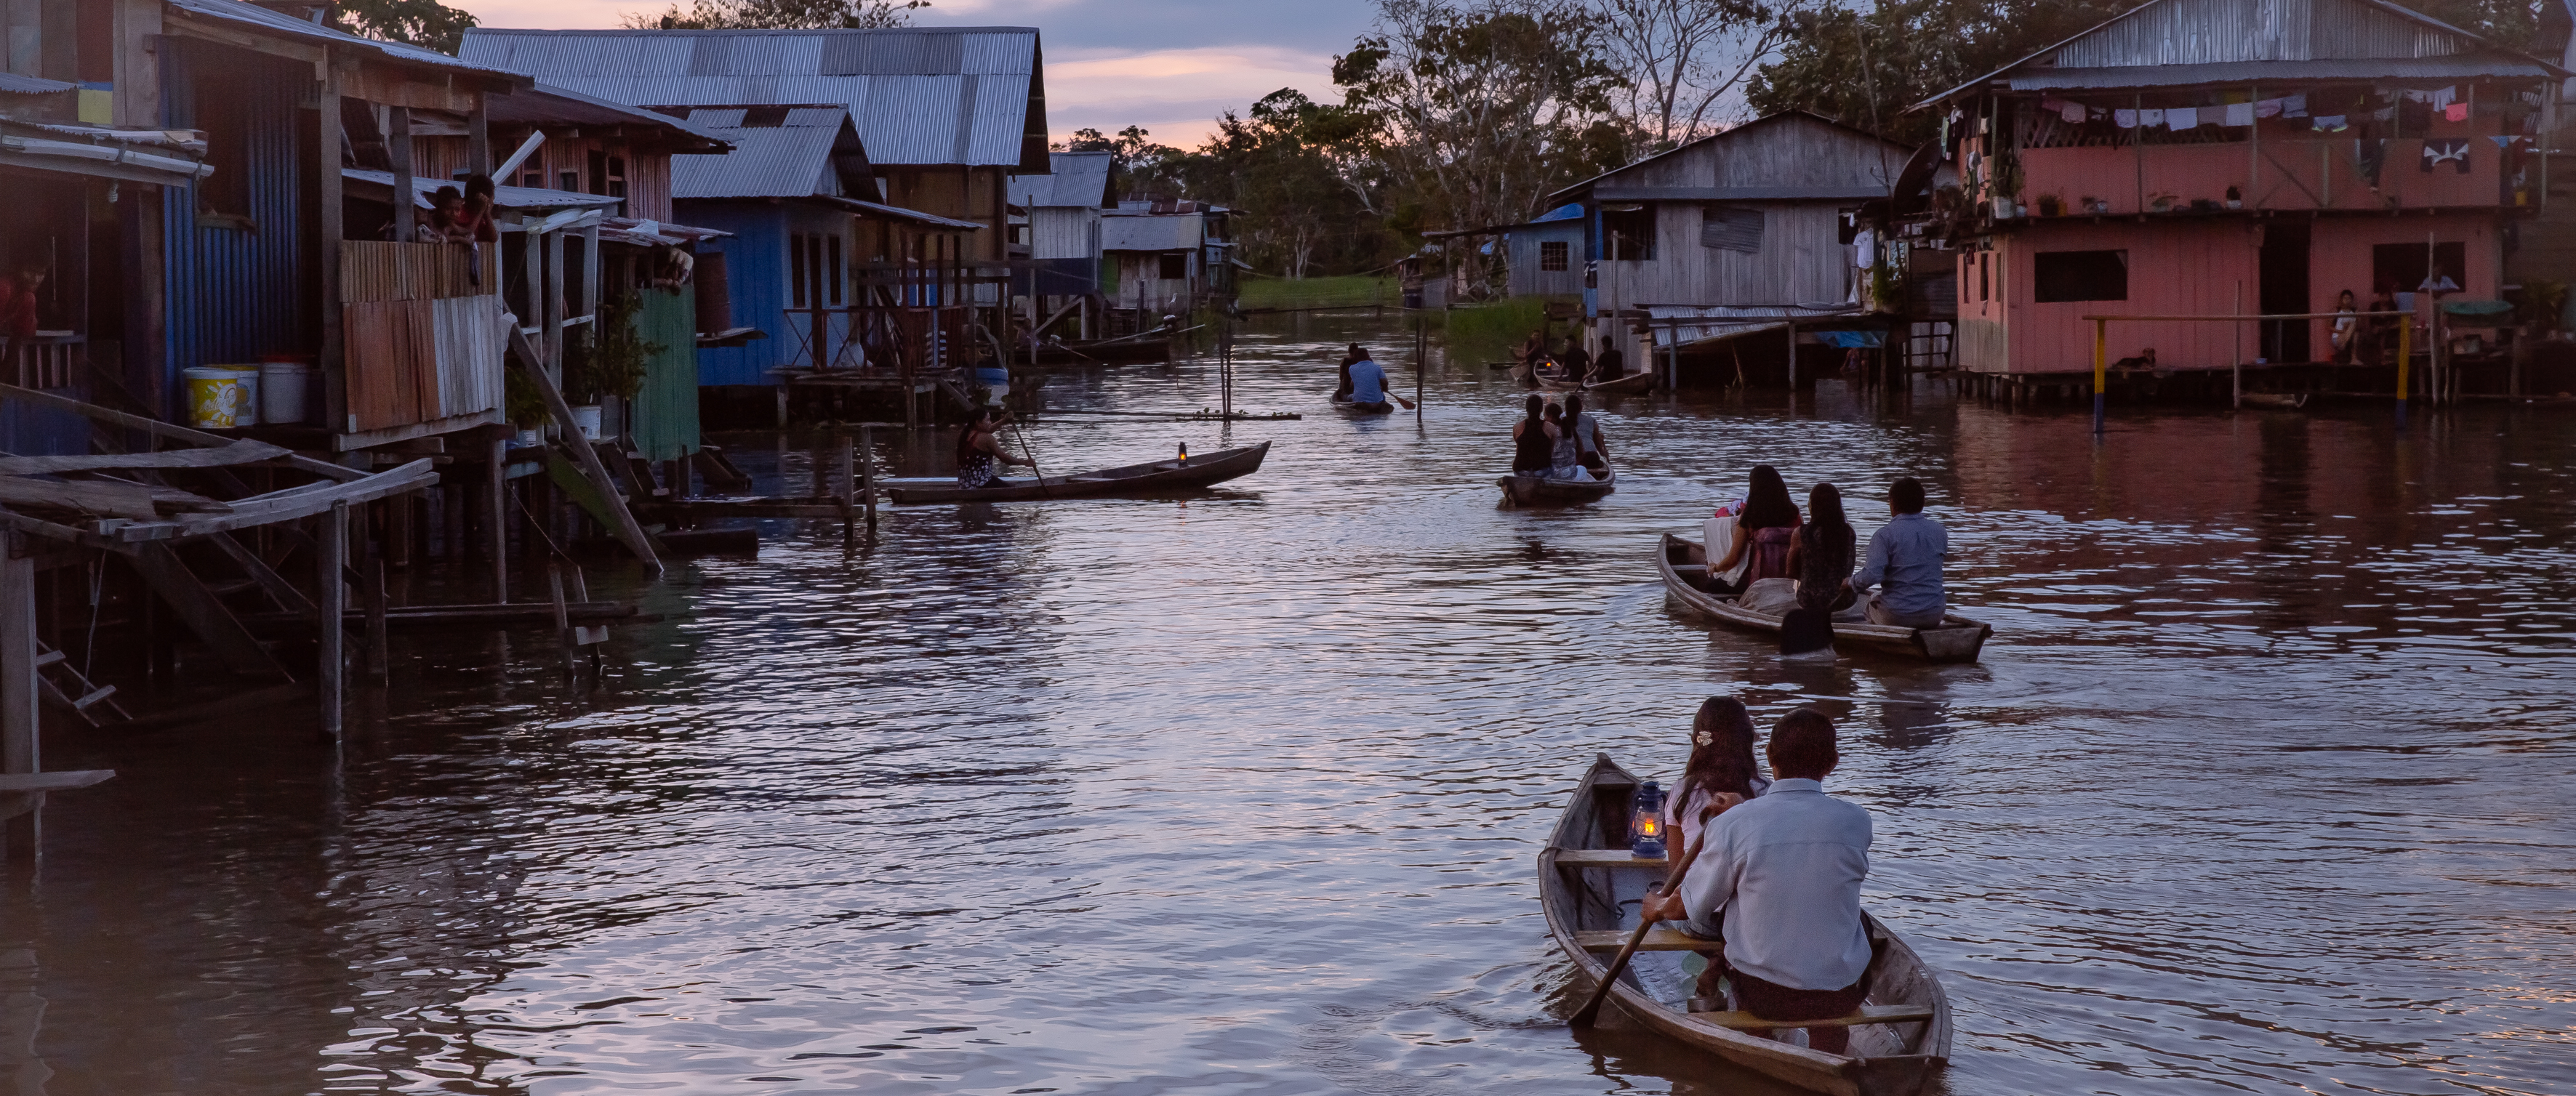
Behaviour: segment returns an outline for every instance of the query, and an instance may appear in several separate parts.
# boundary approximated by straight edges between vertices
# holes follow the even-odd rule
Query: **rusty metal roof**
[[[652,131],[671,144],[673,151],[718,152],[727,147],[724,141],[682,117],[595,98],[570,89],[555,87],[541,82],[508,95],[496,94],[486,97],[487,117],[494,124],[640,127]]]
[[[1113,209],[1116,205],[1111,189],[1114,154],[1102,152],[1055,152],[1050,155],[1051,173],[1044,175],[1013,175],[1009,182],[1009,203],[1028,208],[1051,207],[1083,207]]]
[[[647,106],[836,103],[846,107],[875,164],[1004,166],[1032,172],[1046,170],[1046,127],[1039,34],[1033,27],[745,31],[562,31],[476,28],[468,30],[460,53],[471,61],[519,72],[599,98]]]

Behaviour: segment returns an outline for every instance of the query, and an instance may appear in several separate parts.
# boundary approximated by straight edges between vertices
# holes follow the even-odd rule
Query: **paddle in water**
[[[1645,936],[1657,922],[1642,920],[1617,953],[1589,1000],[1570,1020],[1570,1025],[1576,1027],[1591,1027],[1602,1005]],[[1677,888],[1710,837],[1706,823],[1724,808],[1716,805],[1703,809],[1700,816],[1700,841],[1686,849],[1683,856],[1668,874],[1662,886],[1666,889]]]

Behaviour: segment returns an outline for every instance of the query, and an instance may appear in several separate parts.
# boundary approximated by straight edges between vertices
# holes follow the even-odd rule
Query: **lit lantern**
[[[1633,857],[1645,859],[1661,858],[1666,855],[1664,825],[1662,810],[1665,799],[1664,793],[1654,781],[1646,781],[1634,795],[1631,823],[1629,832]]]

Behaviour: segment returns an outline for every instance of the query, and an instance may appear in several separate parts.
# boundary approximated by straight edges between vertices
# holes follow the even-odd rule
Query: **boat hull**
[[[1500,477],[1497,481],[1507,504],[1518,506],[1579,505],[1597,501],[1615,491],[1617,475],[1613,468],[1607,478],[1591,482],[1562,480],[1545,477],[1514,474]]]
[[[1172,340],[1164,338],[1105,340],[1101,341],[1046,343],[1033,348],[1034,365],[1077,368],[1104,365],[1165,363],[1172,360]]]
[[[1025,481],[1010,481],[1010,486],[970,489],[956,487],[953,480],[888,481],[888,495],[896,504],[1052,500],[1145,494],[1201,488],[1248,475],[1259,469],[1271,443],[1266,441],[1253,446],[1221,451],[1183,461],[1177,459]]]
[[[1917,1096],[1947,1063],[1952,1039],[1951,1009],[1935,974],[1896,932],[1864,915],[1874,952],[1866,1004],[1929,1007],[1930,1020],[1851,1027],[1849,1055],[1835,1055],[1722,1027],[1659,1001],[1631,967],[1612,985],[1611,998],[1626,1013],[1655,1032],[1797,1087],[1836,1096]],[[1650,861],[1646,870],[1558,864],[1568,850],[1625,849],[1626,807],[1638,780],[1604,754],[1588,769],[1538,860],[1539,888],[1549,931],[1588,985],[1596,987],[1607,972],[1608,952],[1589,951],[1577,933],[1634,929],[1633,923],[1622,924],[1623,900],[1633,899],[1662,874]]]
[[[1835,646],[1846,651],[1857,649],[1941,663],[1970,663],[1978,660],[1983,644],[1992,635],[1992,626],[1953,614],[1945,616],[1941,628],[1917,629],[1860,622],[1835,621],[1832,625]],[[1658,570],[1671,594],[1693,610],[1738,628],[1777,635],[1782,618],[1755,612],[1703,586],[1707,560],[1703,546],[1668,533],[1662,536],[1657,557]]]

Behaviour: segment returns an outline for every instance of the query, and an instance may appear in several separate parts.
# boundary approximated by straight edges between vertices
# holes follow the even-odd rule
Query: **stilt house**
[[[2547,159],[2534,153],[2569,72],[2398,5],[2370,0],[2156,0],[1915,106],[1938,114],[1964,189],[1912,232],[1956,247],[1959,367],[1978,373],[2032,375],[2089,373],[2095,352],[2093,315],[2213,316],[2331,312],[2346,291],[2365,309],[2380,289],[2429,320],[2436,293],[2446,300],[2499,298],[2515,225],[2547,201]],[[2328,319],[2249,323],[2160,320],[2110,323],[2106,356],[2160,372],[2228,369],[2235,361],[2302,364],[2335,358]],[[2368,338],[2345,358],[2390,365],[2386,347]],[[2353,376],[2345,381],[2386,391],[2392,379]]]
[[[1056,318],[1074,304],[1097,304],[1104,271],[1103,211],[1118,209],[1114,179],[1114,155],[1107,152],[1055,152],[1050,155],[1050,174],[1012,176],[1010,202],[1023,210],[1029,272],[1012,290],[1036,313],[1029,318],[1033,324]],[[1087,307],[1054,334],[1067,337],[1085,337],[1095,309]]]

